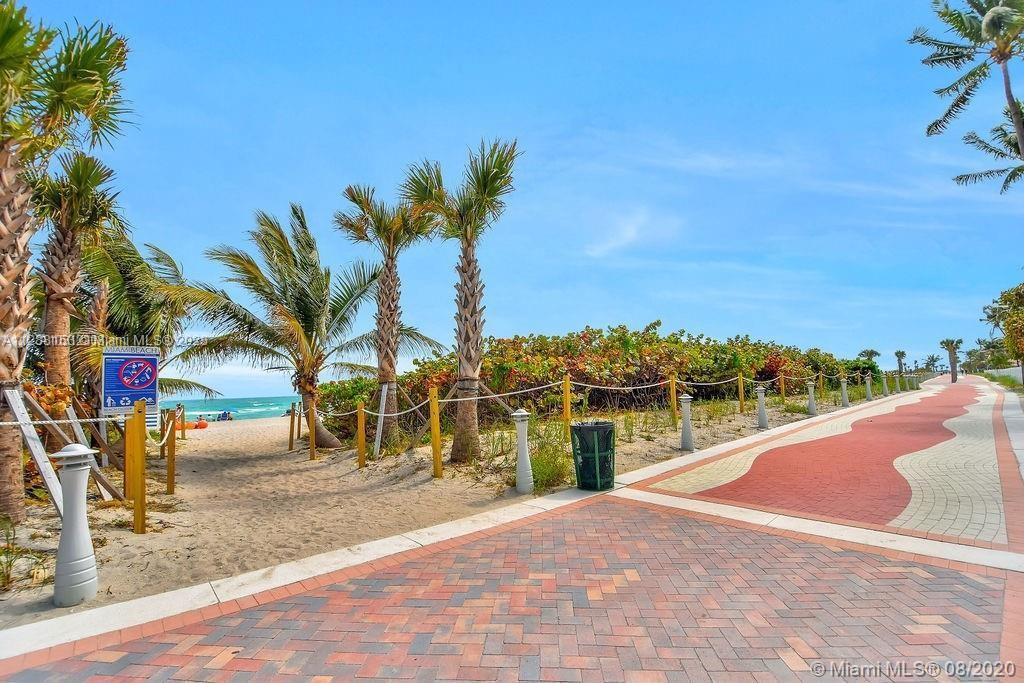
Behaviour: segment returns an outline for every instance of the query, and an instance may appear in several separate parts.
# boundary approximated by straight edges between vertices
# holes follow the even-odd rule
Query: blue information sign
[[[158,408],[157,380],[158,372],[159,349],[155,347],[106,347],[103,354],[102,391],[102,411],[104,415],[126,414],[131,412],[136,401],[144,399],[147,403],[147,412],[155,412]]]

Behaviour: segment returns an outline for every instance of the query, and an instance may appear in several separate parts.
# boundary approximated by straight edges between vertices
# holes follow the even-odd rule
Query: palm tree
[[[399,255],[403,250],[433,233],[435,224],[430,213],[415,211],[407,201],[394,206],[375,200],[375,190],[371,187],[351,185],[345,189],[344,195],[354,207],[352,212],[336,212],[334,219],[335,226],[348,235],[351,240],[374,245],[381,252],[382,262],[377,284],[376,338],[375,343],[378,381],[388,389],[384,413],[393,414],[397,412],[397,361],[402,339],[415,343],[416,347],[441,351],[441,346],[401,324],[400,291],[401,285],[397,265]],[[382,437],[385,442],[390,440],[397,425],[397,418],[389,417],[384,420]]]
[[[72,385],[70,346],[54,340],[67,339],[71,331],[71,317],[78,314],[74,303],[82,281],[81,255],[83,244],[95,244],[103,231],[109,231],[118,239],[126,239],[126,226],[116,202],[117,194],[108,188],[115,172],[97,159],[82,152],[62,155],[59,160],[64,174],[60,176],[41,175],[33,181],[33,196],[37,217],[46,220],[52,228],[42,256],[40,276],[44,284],[46,299],[43,330],[49,342],[44,346],[46,378],[49,383]]]
[[[901,350],[897,350],[894,354],[896,358],[898,366],[898,372],[901,377],[904,373],[905,368],[904,361],[907,355],[905,351]]]
[[[920,44],[933,51],[921,61],[929,67],[940,66],[958,70],[970,67],[949,85],[935,91],[938,96],[954,98],[942,116],[927,127],[927,135],[941,134],[954,118],[966,109],[972,97],[991,73],[993,64],[1001,71],[1004,94],[1016,133],[1019,158],[1024,158],[1024,119],[1013,95],[1008,65],[1011,59],[1020,55],[1024,49],[1022,34],[1024,30],[1024,6],[1017,0],[967,0],[965,9],[955,9],[943,0],[933,0],[933,10],[956,39],[952,41],[934,38],[923,28],[916,29],[909,40],[910,44]]]
[[[924,364],[925,369],[930,372],[935,372],[939,362],[940,362],[940,357],[935,354],[931,354],[926,357]]]
[[[40,222],[32,213],[32,190],[25,170],[44,165],[52,152],[61,146],[92,145],[107,141],[116,134],[127,110],[121,95],[120,79],[126,63],[127,43],[107,25],[78,26],[59,31],[32,22],[14,0],[0,0],[0,303],[0,390],[18,387],[26,359],[26,340],[32,324],[35,301],[31,295],[32,284],[29,243]],[[0,513],[16,523],[24,519],[21,434],[18,427],[0,427]],[[7,403],[0,400],[0,422],[9,422],[15,419]]]
[[[881,355],[877,350],[872,349],[868,348],[863,350],[858,353],[858,358],[862,358],[868,361],[872,361]]]
[[[513,190],[513,166],[519,154],[515,140],[509,143],[496,140],[488,145],[481,141],[478,152],[470,154],[461,185],[452,191],[445,188],[439,163],[426,161],[410,168],[403,186],[404,199],[413,204],[416,210],[426,212],[437,219],[441,237],[460,241],[460,257],[456,270],[459,276],[456,286],[456,351],[458,362],[457,394],[459,398],[470,399],[479,396],[479,375],[482,362],[484,317],[483,294],[484,287],[476,252],[479,241],[485,231],[499,218],[505,207],[504,197]],[[452,462],[467,462],[477,458],[480,451],[476,400],[458,401],[451,455]]]
[[[1010,164],[1001,168],[963,174],[953,177],[956,184],[969,185],[995,179],[1002,179],[1000,194],[1004,193],[1024,175],[1024,160],[1021,156],[1016,135],[1008,108],[1004,113],[1004,122],[990,130],[989,140],[984,140],[974,131],[967,133],[963,139],[965,143],[988,154],[998,161]],[[1016,105],[1019,111],[1021,105],[1018,101]]]
[[[198,382],[166,375],[165,369],[174,365],[177,340],[181,338],[190,310],[177,292],[188,283],[179,264],[166,252],[152,245],[146,245],[147,255],[143,255],[131,241],[106,233],[93,245],[86,245],[83,256],[83,268],[92,294],[82,335],[105,341],[85,346],[76,346],[71,354],[75,372],[88,381],[94,397],[98,401],[103,345],[125,345],[159,346],[161,352],[160,373],[158,387],[161,395],[197,394],[207,398],[218,396],[218,392]]]
[[[957,378],[958,362],[958,351],[963,343],[962,339],[947,338],[940,341],[940,346],[948,352],[949,356],[949,364],[951,375],[951,382],[956,384],[958,377]]]
[[[305,416],[316,396],[321,373],[329,369],[362,373],[373,373],[373,368],[340,359],[347,354],[366,351],[374,347],[375,333],[351,337],[360,305],[372,295],[379,271],[356,261],[337,275],[323,265],[301,205],[291,204],[290,235],[273,216],[263,212],[256,213],[256,227],[248,233],[259,258],[227,244],[207,251],[207,256],[228,268],[226,282],[242,287],[258,306],[256,312],[233,300],[225,290],[202,284],[186,285],[179,290],[183,299],[193,305],[200,319],[215,326],[215,333],[186,347],[176,358],[186,366],[201,367],[237,357],[268,370],[290,370],[292,382],[301,399]],[[314,411],[315,444],[329,448],[340,448],[341,442],[324,427]]]

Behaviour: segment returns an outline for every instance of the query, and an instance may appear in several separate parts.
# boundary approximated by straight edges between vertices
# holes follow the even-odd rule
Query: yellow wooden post
[[[175,482],[176,474],[175,470],[176,452],[176,433],[172,424],[167,441],[166,486],[166,493],[169,495],[175,493]]]
[[[440,422],[438,394],[436,386],[429,389],[429,414],[431,437],[431,441],[433,468],[433,478],[442,478],[441,430]]]
[[[780,372],[779,381],[779,387],[781,399],[784,404],[786,400],[785,377],[784,373]]]
[[[676,376],[674,374],[669,377],[669,399],[671,419],[672,419],[673,430],[678,427],[678,414]]]
[[[290,406],[289,417],[289,433],[288,450],[292,451],[294,448],[295,431],[296,413],[296,403],[292,402]]]
[[[135,431],[135,461],[133,469],[134,509],[133,531],[137,534],[146,534],[146,481],[145,477],[146,463],[146,402],[141,400],[134,403],[133,416]]]
[[[186,430],[186,414],[184,408],[183,408],[180,415],[181,425],[180,429],[181,433],[181,439],[187,439]]]
[[[134,415],[130,414],[125,419],[123,441],[124,448],[123,491],[126,500],[132,500],[134,497],[134,467],[136,446],[135,444],[136,438],[135,419]]]
[[[570,434],[571,412],[571,382],[570,377],[567,373],[563,378],[563,411],[564,433],[565,438],[569,440]]]
[[[822,370],[819,370],[818,377],[818,381],[819,399],[824,400],[825,389],[824,386],[824,375]]]
[[[356,439],[357,463],[359,468],[365,467],[366,461],[366,425],[365,404],[361,400],[357,405],[357,428]]]
[[[315,428],[315,422],[316,418],[315,413],[315,397],[311,397],[309,403],[307,414],[308,423],[307,426],[308,430],[309,452],[309,460],[316,460]]]
[[[739,408],[739,412],[741,413],[745,412],[745,402],[744,379],[741,371],[738,375],[738,386]]]

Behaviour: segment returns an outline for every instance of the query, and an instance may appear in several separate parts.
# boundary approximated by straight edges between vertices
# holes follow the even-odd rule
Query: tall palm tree
[[[925,369],[930,372],[935,372],[939,362],[940,362],[940,357],[935,354],[931,354],[926,357],[924,364]]]
[[[877,350],[872,349],[868,348],[863,350],[858,353],[858,357],[864,359],[868,361],[872,361],[881,355]]]
[[[516,142],[495,141],[489,144],[481,142],[478,152],[470,154],[461,185],[451,191],[445,187],[439,163],[426,161],[410,168],[403,186],[403,195],[415,208],[436,217],[442,238],[459,240],[460,256],[456,271],[459,277],[456,287],[456,351],[458,362],[457,396],[468,400],[479,396],[479,375],[482,362],[484,317],[483,294],[484,287],[476,251],[480,239],[484,233],[501,215],[505,207],[505,196],[513,191],[513,167],[519,153]],[[477,400],[458,401],[451,455],[452,462],[466,462],[476,459],[480,454]]]
[[[398,270],[398,256],[403,250],[433,233],[435,222],[429,213],[415,211],[407,201],[392,206],[376,199],[373,187],[351,185],[343,193],[354,209],[350,212],[336,212],[334,219],[335,226],[354,241],[371,244],[379,250],[382,260],[379,277],[377,281],[375,347],[377,362],[378,381],[388,389],[384,413],[393,414],[397,412],[397,361],[401,342],[403,338],[421,348],[441,350],[440,346],[431,340],[419,337],[412,329],[402,327],[400,300],[401,285]],[[385,442],[391,439],[398,422],[395,417],[384,419],[382,437]]]
[[[1006,193],[1024,174],[1024,159],[1019,150],[1017,135],[1013,127],[1009,109],[1004,112],[1004,122],[990,130],[989,140],[984,140],[974,131],[967,133],[963,139],[965,143],[988,154],[1001,163],[1010,164],[999,168],[984,171],[961,174],[954,177],[956,184],[967,185],[998,179],[1002,179],[1000,194]],[[1022,107],[1017,101],[1016,106],[1018,110]]]
[[[948,352],[949,356],[949,363],[951,375],[951,382],[956,383],[958,378],[957,374],[958,368],[958,351],[963,343],[962,339],[947,338],[940,341],[940,346]]]
[[[52,152],[59,147],[97,144],[108,140],[117,133],[126,112],[120,81],[126,63],[127,43],[107,25],[77,26],[58,31],[33,22],[13,0],[0,0],[0,389],[17,388],[25,365],[27,336],[32,325],[35,301],[31,295],[32,284],[29,243],[40,222],[32,214],[32,191],[26,175],[27,168],[44,165]],[[18,427],[0,427],[0,513],[18,522],[24,519],[21,434]],[[0,423],[15,420],[6,402],[0,401]]]
[[[126,238],[126,225],[117,206],[117,194],[109,188],[114,176],[113,170],[92,156],[79,151],[59,156],[59,162],[63,172],[60,176],[42,175],[33,181],[33,195],[36,215],[50,223],[51,231],[42,256],[40,274],[46,294],[43,331],[48,341],[44,348],[46,378],[49,383],[72,385],[70,346],[60,341],[70,336],[72,315],[78,315],[74,303],[83,279],[81,256],[83,244],[95,244],[103,232],[108,231],[118,239]]]
[[[944,0],[933,0],[933,8],[938,17],[955,37],[953,41],[934,38],[923,28],[916,29],[909,40],[910,44],[920,44],[933,51],[921,61],[928,66],[940,66],[960,70],[970,67],[949,85],[934,92],[941,97],[952,97],[950,104],[942,116],[927,127],[927,135],[941,134],[956,116],[964,111],[983,82],[989,77],[994,65],[1001,72],[1004,95],[1017,137],[1019,157],[1024,159],[1024,119],[1013,94],[1008,62],[1024,53],[1024,4],[1018,0],[966,0],[966,7],[959,9],[953,8]]]
[[[373,295],[379,270],[356,261],[337,274],[322,265],[316,242],[300,205],[292,204],[288,233],[274,217],[261,211],[256,214],[256,227],[248,233],[259,257],[227,244],[207,251],[207,256],[227,268],[226,282],[239,286],[257,303],[255,311],[233,300],[225,290],[202,284],[186,285],[179,290],[183,299],[193,305],[199,318],[215,327],[215,334],[186,346],[176,359],[187,366],[201,367],[237,357],[268,370],[291,371],[292,384],[302,399],[304,416],[316,397],[321,373],[330,369],[363,373],[372,373],[374,368],[342,360],[348,354],[373,349],[375,333],[351,336],[360,305]],[[343,444],[313,416],[316,444],[335,449]]]
[[[897,350],[894,354],[897,361],[899,375],[903,375],[905,370],[905,366],[904,362],[907,355],[905,351],[901,350]]]
[[[160,373],[157,386],[161,395],[197,394],[207,398],[218,396],[218,392],[198,382],[167,375],[164,370],[173,367],[177,342],[181,337],[190,310],[178,292],[187,282],[178,263],[166,252],[152,245],[147,245],[145,257],[130,240],[122,239],[113,234],[104,233],[95,244],[86,246],[83,256],[83,265],[88,287],[93,292],[82,333],[97,339],[96,343],[86,346],[77,346],[73,349],[72,362],[76,373],[88,381],[94,398],[98,401],[103,345],[128,345],[157,346],[161,352]]]

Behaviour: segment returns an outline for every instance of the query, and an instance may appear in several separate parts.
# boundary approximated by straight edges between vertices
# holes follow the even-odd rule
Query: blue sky
[[[516,137],[523,151],[506,214],[481,243],[489,334],[548,333],[623,323],[638,327],[659,318],[664,326],[722,337],[742,333],[850,356],[866,346],[883,351],[883,365],[894,365],[892,350],[904,347],[912,359],[939,352],[939,338],[985,336],[979,308],[1021,278],[1021,190],[1001,197],[996,187],[959,188],[949,178],[990,164],[958,140],[969,129],[987,131],[1001,116],[1001,90],[993,81],[946,136],[926,139],[923,129],[945,106],[931,91],[952,77],[920,65],[921,50],[905,43],[915,25],[935,26],[927,1],[675,3],[578,3],[197,3],[90,2],[33,2],[31,13],[50,22],[103,19],[128,36],[133,50],[126,85],[136,124],[102,157],[118,170],[122,201],[139,242],[155,242],[179,258],[190,277],[215,281],[220,273],[201,253],[219,242],[240,244],[257,208],[284,216],[291,200],[304,205],[329,264],[374,256],[369,249],[347,243],[330,225],[347,183],[367,183],[391,197],[409,162],[437,158],[453,181],[480,138]],[[401,260],[405,320],[445,343],[452,338],[455,244],[437,243],[415,248]],[[288,379],[231,364],[202,377],[227,396],[288,394]]]

